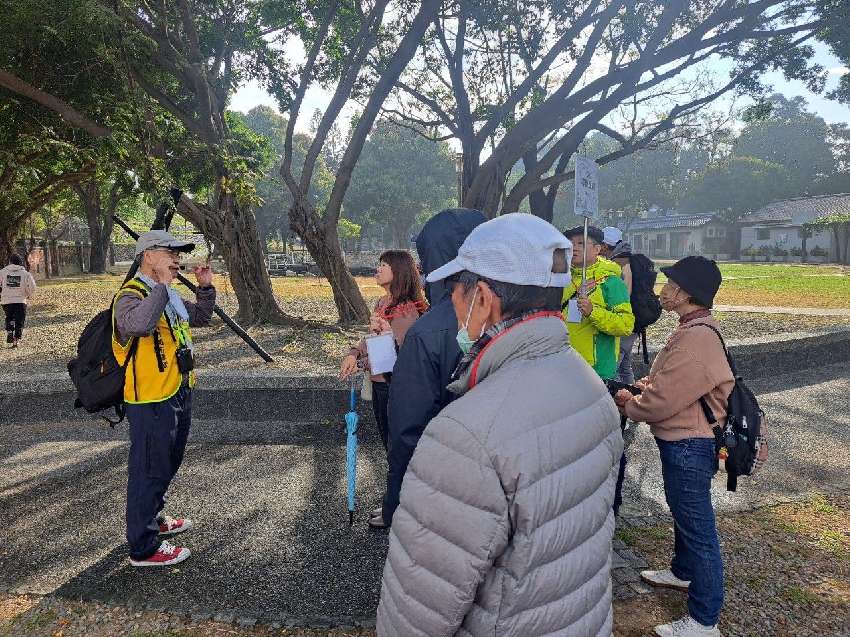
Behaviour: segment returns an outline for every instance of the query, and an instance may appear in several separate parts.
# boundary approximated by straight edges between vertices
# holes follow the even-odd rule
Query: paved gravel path
[[[717,512],[740,510],[800,497],[810,493],[840,491],[850,489],[850,371],[845,364],[835,364],[769,379],[756,380],[749,383],[769,417],[769,461],[757,476],[740,478],[737,493],[726,492],[726,474],[721,471],[715,476],[713,495]],[[622,513],[628,516],[648,516],[666,512],[657,446],[646,425],[638,425],[627,453],[629,460]]]
[[[850,308],[814,308],[798,307],[776,306],[748,306],[716,305],[715,310],[719,312],[750,313],[777,314],[804,317],[810,316],[829,317],[850,317]]]
[[[365,529],[366,511],[377,504],[384,467],[375,435],[365,441],[359,469],[360,515],[353,529],[348,527],[344,501],[343,434],[337,423],[305,425],[267,422],[198,421],[195,425],[185,465],[172,490],[169,510],[193,516],[198,528],[179,538],[195,552],[193,558],[173,569],[132,569],[125,558],[123,511],[126,451],[125,432],[77,422],[16,425],[0,422],[0,506],[4,519],[0,540],[0,588],[82,597],[137,607],[146,605],[190,612],[200,617],[210,614],[229,621],[249,620],[317,625],[341,618],[362,619],[374,614],[387,535]],[[743,480],[738,494],[725,495],[720,477],[715,492],[720,512],[812,492],[846,488],[850,482],[850,371],[835,365],[754,384],[772,418],[772,457],[764,473],[755,480]],[[640,428],[631,447],[624,511],[630,517],[664,512],[657,453],[646,428]]]
[[[377,505],[382,466],[374,438],[364,444],[359,465],[359,492],[363,494],[359,521],[350,529],[344,496],[344,434],[325,425],[280,428],[269,422],[196,422],[183,469],[171,491],[169,511],[191,515],[198,528],[178,538],[193,550],[193,558],[174,569],[134,569],[128,566],[123,538],[126,447],[122,428],[116,433],[96,426],[67,423],[19,427],[4,425],[0,431],[0,508],[7,513],[0,550],[0,588],[13,586],[35,592],[49,592],[131,604],[260,616],[263,612],[305,616],[355,616],[373,614],[387,541],[386,534],[367,531],[364,512]]]

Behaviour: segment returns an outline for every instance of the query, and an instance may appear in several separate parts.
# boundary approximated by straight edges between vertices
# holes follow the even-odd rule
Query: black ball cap
[[[699,256],[688,256],[678,261],[671,266],[665,267],[660,269],[666,276],[689,294],[698,304],[708,308],[712,308],[714,299],[722,281],[722,275],[715,261]]]
[[[588,228],[588,237],[598,244],[602,244],[604,240],[604,234],[602,230],[597,227],[589,225]],[[566,238],[571,239],[575,237],[582,236],[583,238],[584,230],[583,225],[568,229],[563,232]]]

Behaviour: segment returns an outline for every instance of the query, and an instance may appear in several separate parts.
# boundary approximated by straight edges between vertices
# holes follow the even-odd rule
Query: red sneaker
[[[167,536],[174,535],[189,530],[194,527],[191,519],[180,518],[174,519],[167,515],[164,515],[159,518],[159,534]]]
[[[132,566],[140,567],[161,566],[169,566],[186,560],[191,554],[188,548],[175,547],[167,541],[163,541],[155,553],[146,559],[142,560],[135,560],[131,558],[130,562]]]

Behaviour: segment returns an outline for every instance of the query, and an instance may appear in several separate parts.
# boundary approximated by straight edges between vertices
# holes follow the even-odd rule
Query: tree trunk
[[[58,245],[56,239],[52,239],[49,241],[50,249],[50,259],[52,272],[54,276],[61,276],[59,255],[58,252]]]
[[[290,227],[302,238],[308,251],[330,283],[341,324],[363,324],[369,320],[369,311],[355,280],[344,262],[335,228],[329,231],[325,225],[315,222],[322,220],[316,216],[308,202],[295,203],[290,210]]]
[[[801,262],[806,263],[808,259],[807,246],[808,233],[804,231],[801,234]]]
[[[275,298],[260,242],[253,211],[249,207],[241,208],[233,194],[224,192],[219,195],[217,209],[213,209],[194,202],[184,195],[178,207],[178,212],[202,231],[205,236],[214,243],[214,250],[221,254],[226,264],[239,306],[237,320],[248,325],[263,323],[283,325],[303,325],[305,321],[288,315],[281,311]]]
[[[498,216],[504,187],[504,173],[499,166],[484,166],[479,169],[471,186],[464,196],[464,207],[480,210],[489,220]]]
[[[46,239],[42,243],[43,257],[43,261],[45,278],[49,279],[52,278],[51,263],[51,251],[49,247],[49,243]]]
[[[90,239],[89,272],[93,274],[102,274],[106,272],[110,241],[114,224],[112,217],[120,200],[118,183],[113,184],[106,209],[104,209],[98,181],[94,177],[87,182],[73,187],[81,202],[86,216]]]
[[[13,234],[7,231],[0,231],[0,267],[5,267],[9,260],[9,258],[14,251],[13,240]]]

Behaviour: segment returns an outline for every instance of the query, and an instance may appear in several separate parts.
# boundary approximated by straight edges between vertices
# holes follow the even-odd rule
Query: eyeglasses
[[[178,259],[182,257],[182,252],[175,249],[168,248],[164,247],[158,247],[153,249],[153,251],[161,252],[165,252],[169,254],[173,258]]]

